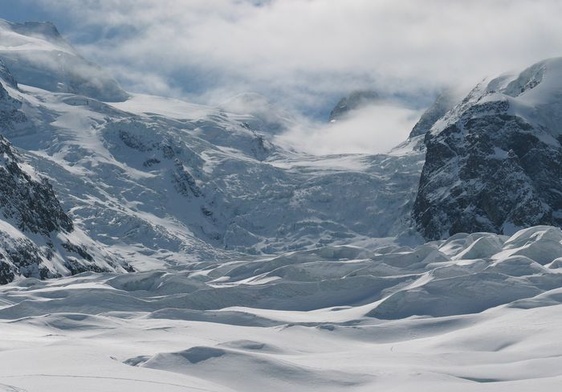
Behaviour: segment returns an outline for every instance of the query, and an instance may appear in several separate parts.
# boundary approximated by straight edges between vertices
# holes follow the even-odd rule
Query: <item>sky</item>
[[[0,2],[0,17],[13,21],[36,20],[52,21],[81,54],[108,69],[128,91],[177,97],[196,102],[216,105],[239,93],[252,92],[263,94],[273,103],[310,121],[310,132],[316,139],[303,141],[325,152],[381,151],[404,138],[424,107],[428,106],[440,89],[449,86],[469,88],[486,77],[523,68],[545,58],[560,56],[562,49],[562,2],[554,0],[213,0],[5,0]],[[392,102],[388,111],[380,107],[361,111],[348,127],[338,124],[347,134],[347,138],[339,134],[333,142],[329,136],[338,132],[323,125],[338,99],[355,90],[374,90]]]

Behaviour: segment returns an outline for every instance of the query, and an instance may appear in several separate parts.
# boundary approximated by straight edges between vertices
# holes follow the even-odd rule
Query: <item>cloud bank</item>
[[[341,96],[355,89],[373,89],[383,94],[405,94],[410,97],[418,97],[418,106],[427,105],[432,93],[446,85],[472,85],[487,76],[526,66],[541,59],[560,55],[562,46],[561,2],[557,0],[482,0],[462,1],[440,0],[253,0],[24,0],[66,20],[63,34],[68,35],[85,56],[110,69],[128,90],[184,97],[201,102],[216,103],[241,92],[252,91],[264,94],[280,105],[297,110],[310,117],[324,116]]]
[[[325,124],[321,123],[304,123],[279,136],[276,141],[294,149],[301,150],[317,155],[323,155],[349,153],[386,153],[406,139],[410,131],[421,115],[420,111],[392,105],[370,105],[354,111],[347,116],[332,123]]]

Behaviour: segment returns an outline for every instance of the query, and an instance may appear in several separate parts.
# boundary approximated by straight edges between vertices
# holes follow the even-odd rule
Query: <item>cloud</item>
[[[96,28],[98,39],[79,48],[87,54],[111,66],[125,63],[145,72],[163,75],[174,80],[184,72],[201,79],[205,86],[223,86],[229,82],[240,87],[268,88],[289,94],[295,90],[310,88],[306,83],[314,84],[313,93],[330,94],[370,84],[381,90],[430,89],[445,83],[472,82],[507,68],[523,66],[546,57],[558,55],[562,42],[562,24],[557,20],[562,11],[562,4],[556,0],[474,0],[469,2],[444,0],[349,0],[282,0],[260,1],[228,0],[104,0],[35,0],[40,4],[71,15],[77,27]]]
[[[407,138],[410,131],[421,114],[419,111],[392,105],[371,105],[352,112],[344,118],[328,124],[309,124],[299,125],[277,138],[277,142],[294,149],[316,155],[351,153],[386,153]]]
[[[61,18],[65,24],[64,34],[68,35],[85,56],[109,68],[128,90],[187,98],[198,102],[215,104],[241,92],[252,91],[266,95],[275,103],[316,119],[324,118],[340,97],[355,89],[373,89],[382,94],[395,94],[416,97],[422,105],[428,105],[433,93],[446,85],[473,85],[484,77],[524,67],[542,59],[562,55],[562,27],[558,16],[562,14],[562,3],[558,0],[480,0],[462,1],[438,0],[197,0],[24,0]]]

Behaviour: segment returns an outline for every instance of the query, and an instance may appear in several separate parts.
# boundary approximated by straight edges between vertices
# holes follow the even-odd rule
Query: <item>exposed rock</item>
[[[332,110],[330,114],[329,121],[335,121],[345,116],[351,111],[355,110],[360,109],[381,99],[380,95],[377,92],[369,90],[362,91],[357,91],[353,92],[348,96],[341,99]]]
[[[8,68],[2,60],[1,58],[0,60],[0,79],[1,79],[3,83],[5,83],[11,87],[16,88],[17,88],[17,82],[13,75],[11,73]]]
[[[515,79],[501,78],[478,86],[460,104],[450,111],[426,134],[425,141],[427,152],[413,213],[420,232],[427,239],[444,238],[456,233],[485,231],[497,233],[511,234],[519,228],[542,224],[562,226],[562,148],[560,144],[560,128],[552,127],[552,123],[541,120],[551,118],[562,111],[562,103],[557,94],[556,81],[562,69],[562,59],[537,64],[522,73]],[[546,81],[542,74],[548,71],[550,78]]]

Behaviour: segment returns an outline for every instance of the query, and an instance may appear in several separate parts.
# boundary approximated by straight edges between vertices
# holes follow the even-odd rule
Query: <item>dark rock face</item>
[[[562,147],[549,131],[528,121],[513,108],[509,96],[491,91],[481,91],[477,89],[443,119],[445,127],[427,133],[425,138],[426,158],[414,207],[413,216],[420,232],[427,240],[442,239],[459,232],[476,232],[483,231],[510,234],[518,228],[542,224],[562,226]],[[537,84],[524,83],[530,89]],[[513,89],[513,81],[507,88]]]
[[[63,211],[50,185],[46,179],[34,180],[18,166],[18,161],[10,145],[4,138],[0,136],[0,152],[3,156],[0,168],[0,207],[5,218],[13,220],[20,230],[40,234],[47,235],[52,232],[63,230],[69,232],[73,230],[72,220]]]
[[[348,96],[341,99],[332,110],[330,114],[329,120],[334,121],[340,119],[349,113],[350,111],[358,109],[373,103],[381,99],[380,95],[373,91],[365,90],[367,91],[356,91],[352,93]]]
[[[15,79],[3,61],[0,58],[0,79],[5,83],[12,87],[17,88],[17,83]]]
[[[17,88],[17,82],[1,60],[0,58],[0,130],[10,129],[17,125],[26,121],[27,120],[25,115],[21,110],[22,103],[18,100],[10,96],[4,85],[5,84],[11,87]]]

